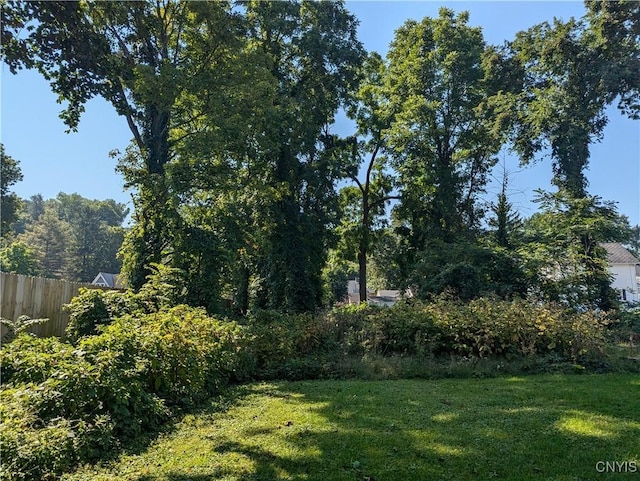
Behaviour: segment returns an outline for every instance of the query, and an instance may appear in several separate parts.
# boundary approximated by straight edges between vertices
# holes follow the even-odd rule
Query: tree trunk
[[[363,194],[363,199],[362,210],[363,214],[362,225],[362,234],[360,239],[358,255],[359,271],[359,290],[360,302],[367,302],[367,259],[369,240],[369,222],[370,210],[368,190],[369,186],[367,182],[367,186]]]
[[[367,302],[367,273],[366,250],[366,246],[361,244],[358,255],[359,269],[359,294],[360,302]]]

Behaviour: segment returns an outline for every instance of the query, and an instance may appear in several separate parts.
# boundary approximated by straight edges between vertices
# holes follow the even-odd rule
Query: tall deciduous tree
[[[386,155],[389,147],[387,135],[391,120],[391,116],[382,92],[382,85],[385,74],[386,66],[378,53],[371,53],[366,61],[363,70],[363,79],[354,101],[349,110],[350,115],[357,123],[357,135],[353,138],[343,140],[341,154],[346,158],[345,169],[347,177],[354,182],[355,186],[345,187],[341,193],[344,211],[340,232],[343,239],[343,252],[355,251],[358,264],[359,290],[359,298],[361,302],[367,302],[368,280],[368,259],[376,237],[376,227],[382,227],[380,220],[385,214],[385,208],[391,200],[401,198],[392,194],[394,180]],[[365,170],[361,176],[361,169]]]
[[[579,22],[572,19],[566,23],[555,19],[553,24],[543,23],[517,35],[511,46],[514,55],[522,64],[525,72],[523,91],[515,97],[517,102],[509,108],[518,114],[517,122],[522,122],[515,144],[524,162],[529,162],[544,147],[550,147],[554,174],[553,183],[575,197],[586,197],[587,180],[584,174],[589,158],[589,144],[600,139],[607,121],[604,112],[607,94],[600,79],[601,69],[600,61],[585,41],[584,26]]]
[[[631,118],[640,119],[640,2],[617,0],[586,0],[587,9],[588,34],[587,42],[598,60],[600,75],[609,96],[607,101],[614,102],[617,98],[619,109]]]
[[[425,18],[420,22],[408,21],[397,32],[388,54],[389,68],[385,86],[394,118],[390,133],[394,165],[399,173],[402,201],[394,212],[407,246],[403,253],[403,264],[411,266],[432,241],[451,243],[467,235],[477,225],[482,213],[477,203],[478,195],[486,186],[488,170],[497,162],[495,156],[502,144],[502,138],[491,130],[481,106],[492,93],[489,73],[482,67],[486,49],[481,30],[468,25],[469,16],[466,12],[456,15],[451,10],[442,8],[438,18]]]
[[[559,189],[577,198],[587,197],[587,180],[585,174],[590,155],[589,148],[591,144],[600,140],[607,122],[605,108],[617,99],[619,108],[633,119],[640,115],[640,21],[640,7],[637,2],[615,1],[608,2],[588,1],[588,15],[579,20],[545,22],[518,33],[503,56],[502,65],[510,65],[508,80],[499,94],[489,103],[499,107],[493,112],[500,128],[511,125],[511,139],[524,164],[530,162],[546,147],[550,150],[553,163],[553,182]]]
[[[260,245],[256,263],[259,287],[256,302],[261,306],[291,310],[311,310],[322,304],[322,269],[325,263],[331,225],[336,224],[335,213],[337,201],[334,186],[335,180],[343,175],[341,166],[333,162],[331,137],[327,131],[337,110],[356,86],[358,69],[363,57],[362,47],[356,38],[356,20],[345,9],[341,2],[269,2],[251,1],[246,6],[246,13],[251,29],[251,41],[262,54],[275,85],[275,92],[270,109],[270,124],[250,167],[254,176],[263,184],[258,194],[263,206],[259,221]]]
[[[237,42],[238,14],[233,12],[229,2],[188,2],[168,0],[132,2],[7,2],[2,11],[4,36],[7,40],[3,57],[13,71],[22,67],[35,67],[51,82],[52,90],[69,103],[61,116],[71,129],[76,129],[85,104],[91,97],[100,96],[112,104],[118,113],[124,117],[131,131],[141,162],[128,178],[128,182],[137,189],[135,223],[128,238],[125,267],[133,287],[139,287],[144,281],[151,263],[165,261],[172,254],[174,235],[178,226],[175,201],[167,184],[166,168],[175,156],[175,147],[183,138],[174,135],[174,129],[196,121],[204,113],[223,122],[226,114],[219,100],[226,97],[218,88],[222,83],[228,88],[239,78],[228,73],[236,65],[235,72],[242,71],[241,48]],[[199,110],[191,110],[185,98],[197,98]]]

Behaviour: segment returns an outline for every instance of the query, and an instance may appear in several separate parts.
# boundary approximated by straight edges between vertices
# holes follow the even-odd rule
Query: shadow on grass
[[[375,382],[358,381],[279,383],[251,386],[234,399],[239,404],[234,410],[236,428],[232,435],[223,425],[217,426],[208,440],[206,474],[189,475],[172,471],[157,477],[139,477],[138,481],[173,480],[323,480],[397,481],[441,479],[461,480],[490,479],[521,480],[609,480],[637,479],[640,472],[640,386],[628,377],[610,376],[565,376],[455,381],[397,381]],[[615,461],[628,463],[617,472],[598,472],[598,461]],[[242,459],[249,468],[239,472],[228,459]]]
[[[224,389],[222,393],[189,408],[182,409],[177,411],[175,416],[156,429],[147,431],[143,434],[132,439],[126,440],[119,449],[114,449],[107,453],[106,452],[100,457],[99,462],[103,464],[115,461],[122,455],[140,455],[146,452],[153,443],[157,442],[158,438],[163,435],[169,435],[174,432],[184,418],[189,415],[197,417],[206,418],[223,413],[237,404],[244,397],[251,393],[251,385],[232,385]],[[188,477],[184,479],[193,479],[193,481],[199,481],[198,478]],[[176,475],[176,480],[182,479],[180,475]],[[140,478],[143,479],[155,479],[153,478]],[[203,479],[210,479],[208,476]]]

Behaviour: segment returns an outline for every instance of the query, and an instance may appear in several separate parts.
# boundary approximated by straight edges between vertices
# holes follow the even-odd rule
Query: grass
[[[223,480],[391,481],[430,480],[638,480],[640,476],[640,376],[609,374],[573,376],[557,375],[462,380],[336,381],[280,382],[237,387],[225,398],[214,401],[200,413],[190,414],[141,453],[123,455],[116,461],[101,467],[88,465],[64,480],[206,481]],[[600,472],[617,460],[620,473]]]

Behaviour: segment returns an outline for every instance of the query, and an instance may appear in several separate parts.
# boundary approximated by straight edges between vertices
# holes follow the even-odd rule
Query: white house
[[[607,258],[609,266],[609,270],[613,277],[611,286],[619,292],[621,300],[632,303],[638,303],[640,300],[638,289],[638,279],[636,275],[636,268],[640,264],[640,260],[635,257],[620,243],[605,243],[601,244],[607,251]]]
[[[368,289],[367,296],[368,305],[385,306],[391,306],[395,304],[401,296],[401,291],[397,290],[381,290],[375,291]],[[348,300],[349,304],[357,304],[360,302],[359,291],[359,281],[356,279],[348,281]]]

